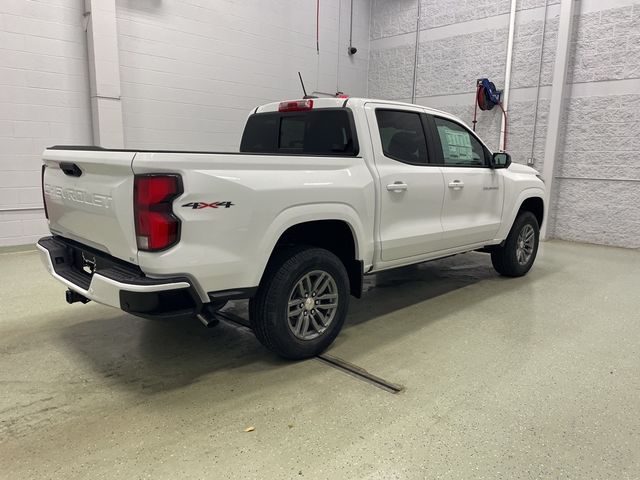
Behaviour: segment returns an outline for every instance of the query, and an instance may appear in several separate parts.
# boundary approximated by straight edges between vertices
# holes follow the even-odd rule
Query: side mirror
[[[491,164],[492,168],[496,169],[507,168],[511,165],[511,157],[508,153],[504,152],[497,152],[492,155]]]

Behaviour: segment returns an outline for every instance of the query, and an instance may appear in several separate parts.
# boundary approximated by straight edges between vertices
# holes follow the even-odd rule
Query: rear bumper
[[[194,287],[186,277],[176,277],[157,279],[147,277],[137,266],[119,260],[106,254],[64,238],[58,237],[44,237],[38,241],[37,246],[44,264],[51,275],[70,289],[89,299],[105,305],[118,308],[135,315],[148,318],[177,318],[194,316],[202,310],[202,303]]]

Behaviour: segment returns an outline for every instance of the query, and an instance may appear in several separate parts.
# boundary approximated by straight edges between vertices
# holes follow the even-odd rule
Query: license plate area
[[[94,262],[93,266],[84,259],[92,259],[82,250],[72,246],[65,245],[64,249],[59,249],[52,255],[56,272],[83,289],[88,290],[91,283],[92,277],[96,269]]]
[[[85,266],[82,256],[82,251],[70,245],[50,237],[39,240],[39,244],[47,249],[54,271],[59,275],[84,290],[88,290],[92,280],[93,272],[89,267],[86,271],[83,267]]]
[[[145,285],[166,283],[166,279],[147,279],[138,266],[121,261],[107,254],[82,245],[70,240],[59,237],[46,237],[37,242],[48,251],[52,265],[56,273],[84,290],[88,290],[95,273],[122,283],[127,283]]]
[[[39,243],[47,249],[49,253],[52,265],[56,273],[77,286],[85,290],[89,289],[92,279],[94,273],[100,269],[100,256],[92,251],[80,247],[67,241],[62,241],[52,237],[43,239]]]
[[[98,261],[95,255],[77,248],[69,247],[71,251],[69,257],[71,261],[71,267],[80,273],[87,275],[90,280],[97,268]]]

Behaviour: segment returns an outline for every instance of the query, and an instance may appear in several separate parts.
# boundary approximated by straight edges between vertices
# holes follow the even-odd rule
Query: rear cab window
[[[295,112],[273,112],[257,113],[250,116],[245,127],[240,146],[240,152],[251,153],[313,155],[328,156],[356,156],[358,152],[358,145],[353,118],[350,110],[346,108],[323,108],[314,110]]]

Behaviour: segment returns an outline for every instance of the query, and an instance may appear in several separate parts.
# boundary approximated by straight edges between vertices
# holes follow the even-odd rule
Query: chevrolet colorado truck
[[[489,253],[496,272],[513,278],[527,273],[535,260],[544,210],[545,187],[532,168],[513,163],[505,152],[492,153],[475,133],[453,115],[425,107],[382,100],[319,98],[272,103],[258,107],[249,115],[238,152],[156,151],[103,149],[99,147],[55,146],[45,150],[41,184],[51,235],[36,244],[48,271],[68,288],[66,296],[68,303],[95,301],[144,318],[198,317],[205,325],[215,320],[214,313],[229,299],[249,299],[250,324],[258,339],[268,348],[285,358],[300,359],[320,354],[337,337],[347,314],[350,296],[360,297],[364,275],[475,250]]]

